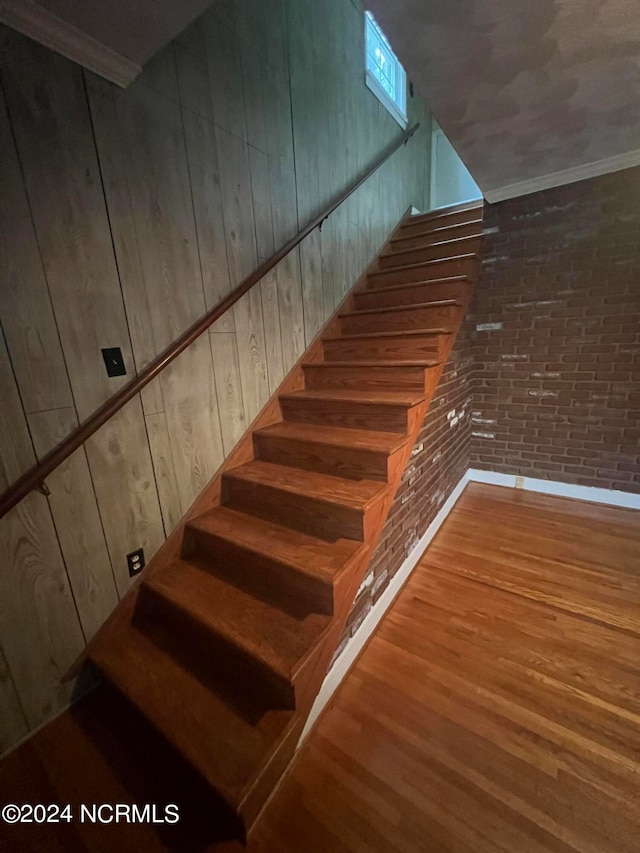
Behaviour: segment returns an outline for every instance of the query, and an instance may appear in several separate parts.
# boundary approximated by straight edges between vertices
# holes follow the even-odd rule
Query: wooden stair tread
[[[461,308],[461,303],[455,299],[445,299],[426,302],[376,308],[360,309],[344,312],[338,315],[340,317],[347,317],[377,314],[383,314],[395,312],[424,309],[425,308],[434,308],[456,306]]]
[[[184,560],[178,560],[148,580],[147,585],[157,594],[163,596],[206,628],[255,659],[287,681],[293,678],[299,664],[317,642],[331,622],[331,616],[311,612],[299,619],[230,584],[205,569]]]
[[[452,231],[456,229],[463,229],[470,226],[476,225],[479,229],[477,237],[482,235],[483,220],[478,218],[461,223],[446,225],[438,225],[437,227],[420,232],[412,235],[395,237],[390,240],[391,246],[401,243],[420,239],[422,237],[429,237],[440,232]]]
[[[189,526],[203,533],[225,538],[256,554],[267,554],[275,560],[289,566],[306,575],[318,577],[329,583],[354,557],[365,546],[355,540],[342,538],[332,541],[327,541],[295,529],[279,525],[273,522],[226,507],[221,506],[190,521]]]
[[[367,274],[371,278],[383,275],[416,269],[419,268],[440,265],[454,261],[474,260],[478,258],[478,253],[464,253],[462,254],[449,256],[442,258],[387,267],[385,269],[373,271]]]
[[[424,400],[425,393],[413,391],[391,391],[384,389],[359,391],[355,389],[309,389],[280,395],[280,399],[289,400],[314,400],[327,402],[332,401],[348,402],[356,404],[361,403],[369,403],[379,405],[396,405],[405,406],[409,408],[417,405]]]
[[[429,285],[441,285],[461,283],[470,283],[469,276],[455,276],[445,277],[438,279],[428,279],[421,281],[420,280],[378,288],[370,287],[363,290],[357,291],[355,295],[361,294],[365,294],[369,295],[375,293],[380,293],[387,294],[394,291],[407,289],[417,287],[423,287]]]
[[[327,337],[323,339],[326,341],[351,340],[376,338],[399,337],[401,338],[406,337],[431,335],[434,336],[451,334],[451,329],[441,328],[431,328],[427,329],[393,331],[371,332],[338,335],[334,337]]]
[[[332,446],[356,448],[391,454],[400,449],[406,442],[406,438],[396,433],[391,433],[361,429],[284,421],[257,431],[256,434],[306,441],[317,444]]]
[[[130,626],[109,638],[108,643],[97,643],[90,657],[102,672],[147,718],[202,775],[234,809],[238,809],[252,780],[269,757],[293,716],[293,712],[280,710],[267,712],[254,725],[234,710],[177,659],[165,651],[142,632]]]
[[[308,362],[302,362],[302,368],[410,368],[431,368],[439,365],[440,361],[436,359],[414,360],[405,361],[383,360],[360,361]]]
[[[464,249],[464,244],[477,241],[482,236],[479,234],[477,235],[458,237],[433,243],[428,245],[408,248],[404,248],[394,251],[388,251],[380,255],[379,258],[392,258],[397,254],[403,254],[412,251],[419,251],[422,249],[436,250],[451,247],[453,251],[452,256],[461,253],[456,251],[457,247]]]
[[[484,202],[480,201],[476,204],[468,204],[454,205],[436,209],[420,214],[413,215],[404,220],[402,225],[414,225],[423,222],[429,222],[446,218],[465,213],[472,213],[483,210]]]
[[[363,510],[368,508],[384,496],[387,488],[386,484],[371,480],[350,480],[330,475],[258,460],[254,460],[225,473],[225,477],[242,480],[259,485],[275,488],[295,494],[309,495],[318,500]]]

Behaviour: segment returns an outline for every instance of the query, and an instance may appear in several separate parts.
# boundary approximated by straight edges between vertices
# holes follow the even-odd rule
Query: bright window
[[[387,39],[370,12],[366,11],[365,16],[365,50],[366,84],[376,95],[403,128],[407,127],[406,102],[406,73],[393,51]]]

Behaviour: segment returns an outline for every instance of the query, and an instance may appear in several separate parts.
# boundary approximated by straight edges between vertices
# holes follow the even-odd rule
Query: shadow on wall
[[[432,133],[431,162],[431,209],[452,205],[482,198],[482,192],[452,145],[440,127],[434,121]]]

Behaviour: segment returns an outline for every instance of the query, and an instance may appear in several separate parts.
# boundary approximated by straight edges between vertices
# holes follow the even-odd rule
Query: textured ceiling
[[[547,186],[640,163],[640,4],[635,0],[427,0],[370,0],[368,5],[385,32],[413,82],[489,200],[527,192],[526,184]]]

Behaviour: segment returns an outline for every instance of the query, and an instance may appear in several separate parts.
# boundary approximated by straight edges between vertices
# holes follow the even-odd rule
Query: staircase
[[[147,569],[141,581],[89,648],[90,660],[216,790],[247,833],[291,759],[304,724],[340,638],[355,595],[362,580],[467,305],[477,273],[483,209],[477,203],[404,219],[371,269],[328,326],[313,358],[299,365],[304,386],[280,393],[266,425],[256,422],[243,458],[234,457],[222,476],[215,506],[192,516],[169,550],[173,557]]]

